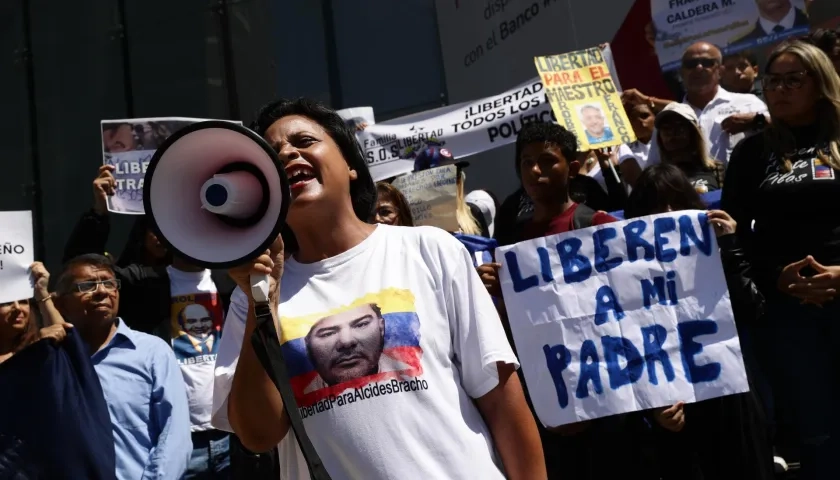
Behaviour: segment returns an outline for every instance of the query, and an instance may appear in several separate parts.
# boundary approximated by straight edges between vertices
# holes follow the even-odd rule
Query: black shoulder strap
[[[281,395],[285,411],[289,418],[290,424],[307,464],[311,480],[331,480],[331,479],[306,432],[298,411],[294,395],[290,385],[290,381],[285,360],[282,353],[272,315],[268,304],[256,304],[255,311],[257,326],[251,338],[253,348],[261,364]]]
[[[594,216],[597,212],[584,204],[578,204],[573,214],[572,225],[574,230],[585,228],[592,226],[592,221]]]

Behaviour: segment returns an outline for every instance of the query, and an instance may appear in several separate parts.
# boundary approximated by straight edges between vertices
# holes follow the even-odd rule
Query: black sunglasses
[[[712,68],[718,64],[718,60],[713,58],[692,58],[690,59],[684,59],[682,62],[682,68],[687,69],[696,69],[698,65],[699,67],[701,64],[703,68]]]
[[[765,74],[761,79],[762,86],[766,90],[775,90],[783,86],[788,89],[800,89],[804,84],[805,79],[810,73],[806,71],[799,71],[780,74]]]

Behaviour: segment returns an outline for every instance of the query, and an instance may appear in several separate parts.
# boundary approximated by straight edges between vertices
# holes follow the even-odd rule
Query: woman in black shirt
[[[840,377],[835,341],[839,334],[840,302],[836,294],[840,288],[840,125],[840,81],[828,57],[813,45],[795,41],[779,46],[769,57],[762,84],[773,123],[761,134],[745,139],[731,155],[726,186],[722,194],[722,208],[733,216],[754,268],[756,281],[768,301],[763,338],[758,342],[763,368],[768,374],[775,399],[780,441],[788,441],[801,456],[802,478],[833,478],[837,438],[830,438],[837,421],[836,398]]]

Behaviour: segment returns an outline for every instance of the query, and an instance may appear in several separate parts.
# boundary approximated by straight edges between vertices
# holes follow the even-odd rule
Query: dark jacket
[[[739,246],[737,235],[724,235],[718,239],[721,257],[735,320],[739,335],[747,377],[751,384],[750,393],[725,396],[685,405],[686,426],[680,433],[674,433],[664,430],[653,420],[651,411],[645,412],[653,427],[660,475],[663,480],[696,480],[713,478],[755,480],[769,480],[774,479],[771,443],[765,412],[752,381],[757,366],[749,341],[749,330],[756,327],[763,315],[765,300],[752,278],[752,271],[745,251]]]
[[[0,365],[0,383],[4,392],[0,397],[0,472],[1,479],[30,480],[67,479],[115,480],[115,453],[111,421],[106,402],[86,345],[82,341],[76,329],[70,329],[64,341],[57,344],[51,340],[42,340],[28,346]]]

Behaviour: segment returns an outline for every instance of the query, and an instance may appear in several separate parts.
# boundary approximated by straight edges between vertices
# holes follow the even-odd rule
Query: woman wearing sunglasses
[[[767,299],[767,314],[756,345],[774,394],[779,441],[789,441],[801,452],[802,478],[833,478],[828,469],[834,461],[831,431],[836,421],[835,393],[840,386],[837,354],[832,352],[840,318],[840,214],[840,100],[840,81],[829,58],[815,46],[799,41],[778,46],[769,57],[762,82],[765,95],[774,123],[762,133],[744,140],[733,153],[722,198],[722,208],[733,215],[755,270],[757,283]]]

